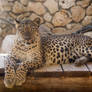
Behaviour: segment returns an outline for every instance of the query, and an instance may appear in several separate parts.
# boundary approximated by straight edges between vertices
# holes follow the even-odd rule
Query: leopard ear
[[[34,19],[33,23],[34,21],[39,27],[40,23],[40,20],[41,22],[40,18],[38,18]]]
[[[18,28],[18,27],[20,23],[20,21],[16,20],[14,20],[15,27]]]

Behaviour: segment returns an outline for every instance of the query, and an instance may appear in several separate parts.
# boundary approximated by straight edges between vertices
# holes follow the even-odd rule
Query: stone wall
[[[12,28],[14,28],[12,24],[14,21],[14,19],[22,20],[25,19],[29,19],[34,20],[36,17],[40,17],[41,21],[41,24],[45,24],[47,26],[51,29],[53,33],[60,33],[58,34],[66,33],[70,33],[79,29],[83,26],[84,26],[92,22],[92,0],[0,0],[0,39],[3,39],[6,35],[7,34],[15,33],[16,31]]]

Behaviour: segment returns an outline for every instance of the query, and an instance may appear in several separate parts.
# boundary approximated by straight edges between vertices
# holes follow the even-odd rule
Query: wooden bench
[[[90,63],[83,65],[79,67],[74,66],[74,64],[65,64],[61,67],[60,65],[53,65],[48,67],[44,67],[40,69],[33,71],[31,71],[27,78],[27,80],[25,84],[24,83],[22,87],[14,87],[13,89],[9,89],[5,88],[3,83],[4,73],[3,55],[1,55],[0,66],[0,77],[1,75],[0,80],[1,80],[0,83],[0,92],[20,92],[18,91],[23,92],[32,92],[30,91],[35,92],[33,91],[38,92],[44,92],[42,91],[47,92],[59,92],[57,91],[64,92],[92,92],[92,63]],[[4,57],[6,56],[8,55],[4,55]]]

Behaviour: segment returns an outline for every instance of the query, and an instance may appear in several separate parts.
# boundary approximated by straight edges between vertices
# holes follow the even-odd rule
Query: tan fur
[[[86,58],[88,60],[87,58],[92,58],[92,38],[89,38],[91,37],[76,34],[62,35],[52,35],[54,34],[40,37],[39,30],[38,31],[39,23],[39,18],[32,21],[27,20],[22,22],[21,21],[18,25],[17,23],[17,29],[18,31],[16,35],[17,36],[17,40],[16,40],[13,48],[10,54],[10,55],[7,60],[5,66],[5,77],[4,82],[6,87],[11,88],[15,85],[19,86],[23,84],[24,83],[26,79],[26,75],[29,69],[33,70],[41,67],[42,66],[46,65],[59,64],[68,63],[72,63],[76,61],[78,61],[78,62],[76,63],[84,64],[80,62]],[[16,67],[18,62],[19,63],[20,63],[18,67]],[[81,60],[82,55],[84,57],[86,57]]]

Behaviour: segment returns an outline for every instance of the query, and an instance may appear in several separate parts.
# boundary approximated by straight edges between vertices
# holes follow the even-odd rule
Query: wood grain
[[[62,78],[42,78],[36,79],[29,77],[28,76],[26,83],[24,84],[20,87],[15,87],[11,89],[8,89],[4,87],[3,81],[1,78],[0,81],[1,79],[0,84],[0,92],[92,92],[92,77],[88,77],[84,78],[75,77],[71,78],[73,77],[66,78],[60,77]]]

